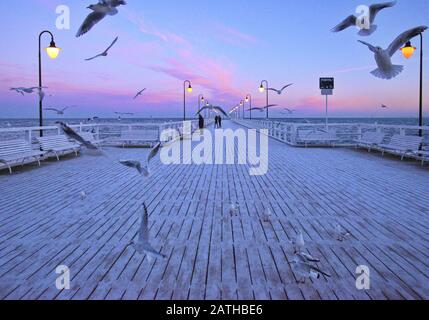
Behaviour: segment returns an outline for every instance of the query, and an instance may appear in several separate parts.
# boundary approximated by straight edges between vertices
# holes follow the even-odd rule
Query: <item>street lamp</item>
[[[202,104],[205,100],[203,95],[201,94],[199,94],[198,99],[198,110],[200,113],[201,109],[201,102]]]
[[[243,119],[244,121],[245,113],[244,107],[245,108],[244,106],[245,104],[243,100],[241,100],[239,106],[242,107],[243,113]]]
[[[270,105],[269,104],[269,85],[267,80],[263,80],[261,83],[260,88],[259,86],[259,90],[262,94],[265,90],[266,94],[266,106]],[[268,120],[269,118],[269,108],[266,108],[266,116]],[[265,88],[264,86],[265,83]]]
[[[249,107],[250,111],[250,120],[252,120],[252,98],[251,94],[248,94],[245,99],[245,102],[248,103],[249,103],[250,109]]]
[[[420,33],[420,83],[419,104],[419,127],[422,128],[423,126],[423,33]],[[404,57],[408,59],[412,57],[416,49],[416,48],[412,46],[411,41],[410,41],[406,43],[406,44],[401,50]],[[419,136],[422,137],[423,135],[423,131],[421,128],[419,131]]]
[[[39,35],[39,53],[38,57],[39,63],[39,90],[42,90],[42,70],[41,39],[43,35],[43,34],[48,33],[51,37],[51,41],[49,46],[45,49],[48,55],[52,60],[57,58],[61,50],[60,48],[56,47],[53,34],[49,31],[45,30],[46,31],[42,31]],[[39,126],[43,128],[43,99],[39,97]],[[40,137],[43,137],[43,131],[41,128],[40,133]]]
[[[190,81],[189,80],[185,80],[184,83],[184,92],[183,96],[184,100],[183,111],[183,118],[185,122],[186,120],[186,92],[191,93],[193,92],[193,89]]]

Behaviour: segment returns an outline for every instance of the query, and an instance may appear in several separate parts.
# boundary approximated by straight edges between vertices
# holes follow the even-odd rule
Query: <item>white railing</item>
[[[365,123],[330,123],[327,128],[325,124],[293,123],[265,120],[235,120],[239,124],[250,128],[263,129],[267,129],[270,137],[274,138],[293,146],[298,146],[299,145],[298,135],[300,130],[320,130],[332,132],[335,132],[340,141],[334,145],[343,146],[347,146],[354,145],[353,141],[361,137],[365,132],[372,131],[383,133],[386,135],[386,139],[396,134],[405,135],[418,135],[422,131],[424,138],[424,142],[425,146],[429,146],[429,127],[425,126],[421,127],[417,126],[397,125],[363,124]]]
[[[145,123],[123,124],[114,124],[110,123],[98,124],[97,123],[89,124],[69,125],[78,132],[88,131],[89,132],[93,132],[97,139],[103,139],[108,141],[111,138],[118,137],[125,131],[131,131],[158,130],[159,138],[164,130],[174,129],[179,131],[183,129],[183,122],[167,122],[165,123]],[[6,128],[0,129],[0,140],[24,139],[28,141],[32,142],[34,137],[38,137],[41,130],[44,135],[58,135],[63,133],[58,126],[44,126],[42,127],[28,127]],[[198,127],[198,121],[191,121],[192,131],[196,130]]]

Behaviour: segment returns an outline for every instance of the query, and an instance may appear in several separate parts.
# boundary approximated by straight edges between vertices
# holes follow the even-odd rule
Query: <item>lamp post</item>
[[[204,96],[201,94],[199,94],[198,99],[198,112],[202,111],[201,110],[201,103],[205,101]]]
[[[245,115],[245,104],[243,100],[241,100],[239,106],[242,107],[242,112],[243,110],[242,114],[242,118],[244,121]]]
[[[42,68],[41,39],[44,34],[47,33],[51,36],[51,39],[50,46],[45,49],[48,55],[52,60],[57,58],[59,54],[61,49],[57,47],[55,43],[53,34],[50,31],[47,30],[43,31],[39,34],[39,52],[38,56],[39,66],[39,90],[42,90]],[[43,128],[43,100],[40,96],[39,99],[39,126]],[[40,137],[43,137],[43,131],[41,128],[40,133]]]
[[[269,94],[268,90],[269,88],[269,84],[267,80],[263,80],[261,83],[260,88],[259,86],[259,90],[262,94],[265,90],[266,94],[266,106],[270,105],[269,104]],[[269,108],[267,108],[266,113],[266,118],[269,119]],[[265,88],[264,86],[265,83]]]
[[[419,127],[422,128],[423,126],[423,33],[419,33],[420,39],[420,78],[419,99]],[[404,57],[408,59],[412,57],[416,49],[416,48],[412,46],[411,41],[410,41],[406,43],[406,44],[401,50],[404,56]],[[422,137],[423,135],[423,131],[421,128],[419,131],[419,136]]]
[[[183,109],[183,121],[186,121],[186,91],[190,93],[194,92],[190,81],[189,80],[185,80],[184,83],[184,89],[183,96],[184,100]]]
[[[249,107],[250,111],[250,120],[252,120],[252,98],[251,94],[247,94],[246,99],[245,97],[245,102],[249,103],[250,109]]]

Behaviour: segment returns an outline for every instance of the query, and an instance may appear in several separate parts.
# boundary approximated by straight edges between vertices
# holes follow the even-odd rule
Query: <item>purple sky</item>
[[[82,38],[75,38],[76,31],[89,11],[86,6],[97,1],[15,0],[12,9],[9,2],[0,1],[0,9],[5,14],[1,22],[3,31],[8,25],[15,28],[3,36],[0,59],[0,117],[37,117],[37,97],[33,94],[24,97],[8,90],[12,87],[37,85],[37,36],[40,31],[48,29],[54,32],[57,44],[63,50],[57,60],[51,61],[43,54],[44,85],[48,87],[44,105],[55,107],[78,105],[65,116],[72,117],[85,117],[89,116],[114,117],[114,111],[133,112],[139,117],[180,117],[182,113],[183,95],[183,80],[192,80],[194,92],[187,96],[189,115],[196,111],[198,94],[202,93],[212,103],[229,109],[251,92],[254,106],[264,106],[264,95],[258,92],[260,80],[266,79],[276,88],[292,82],[294,86],[283,96],[273,94],[270,102],[297,109],[296,117],[322,116],[324,112],[324,100],[318,88],[318,79],[322,76],[335,76],[337,89],[331,100],[331,116],[417,116],[418,102],[418,55],[407,61],[398,51],[392,62],[406,66],[404,72],[394,80],[386,81],[375,78],[368,73],[376,67],[371,52],[358,42],[357,30],[352,28],[336,35],[329,30],[348,15],[354,13],[357,6],[365,3],[361,1],[345,0],[320,1],[316,0],[291,1],[279,0],[255,1],[251,0],[187,1],[153,1],[128,0],[128,6],[120,7],[118,15],[104,19]],[[386,48],[394,38],[405,30],[418,25],[429,25],[429,2],[425,0],[399,0],[396,7],[381,12],[377,18],[378,32],[363,40]],[[55,8],[63,3],[71,9],[71,30],[57,30],[55,24],[57,16]],[[117,35],[120,39],[107,57],[87,62],[83,60],[103,51]],[[132,99],[136,92],[145,87],[147,91],[136,102]],[[425,89],[429,87],[429,76],[425,68]],[[43,46],[49,45],[49,36],[43,38]],[[389,110],[381,110],[380,104],[388,104]],[[429,91],[424,107],[429,107]],[[414,45],[420,46],[415,38]]]

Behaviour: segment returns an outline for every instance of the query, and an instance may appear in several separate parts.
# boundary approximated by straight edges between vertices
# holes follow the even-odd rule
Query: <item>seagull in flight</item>
[[[140,228],[138,234],[138,238],[137,242],[133,241],[129,244],[140,254],[146,254],[149,259],[155,258],[166,259],[166,256],[156,251],[150,243],[150,237],[148,219],[149,218],[148,209],[145,202],[143,204],[143,215],[142,215]]]
[[[33,87],[27,88],[23,87],[20,87],[16,88],[10,88],[11,91],[15,91],[15,92],[19,93],[24,96],[25,93],[30,94],[34,93],[35,90],[39,90],[47,87]]]
[[[370,25],[368,29],[361,27],[359,28],[361,29],[358,34],[361,36],[368,36],[374,33],[377,29],[377,25],[374,24],[376,16],[381,10],[395,6],[397,2],[393,1],[391,2],[386,2],[382,3],[374,4],[369,7],[369,19]],[[332,29],[332,32],[339,32],[344,30],[350,27],[355,26],[359,27],[358,18],[354,15],[350,15],[340,23]],[[366,23],[364,18],[362,26]]]
[[[248,111],[255,111],[253,110],[262,112],[265,111],[267,109],[278,106],[279,105],[273,104],[260,108],[262,107],[253,107],[247,110]]]
[[[215,112],[219,112],[228,117],[228,115],[221,107],[217,106],[216,106],[208,105],[210,106],[205,106],[195,114],[197,115],[201,114],[202,111],[207,110],[213,111]]]
[[[162,146],[159,142],[151,151],[149,154],[145,165],[140,161],[136,160],[122,160],[118,161],[124,166],[135,169],[142,175],[146,177],[150,177],[151,175],[150,169],[149,164],[150,166],[150,161],[155,157],[156,157],[160,150]]]
[[[134,98],[134,100],[138,98],[140,96],[141,96],[144,91],[146,91],[146,88],[143,89],[136,94]]]
[[[388,109],[388,106],[387,106],[383,104],[381,106],[382,109]]]
[[[378,46],[374,46],[366,42],[359,40],[358,41],[367,46],[370,51],[374,53],[374,57],[378,68],[371,72],[372,75],[378,78],[389,80],[394,78],[402,72],[404,68],[402,65],[393,65],[391,59],[396,52],[401,49],[401,47],[411,40],[413,38],[424,32],[429,27],[425,26],[420,26],[406,31],[398,36],[390,45],[386,50]]]
[[[293,85],[294,84],[289,84],[283,87],[283,88],[279,90],[274,88],[269,88],[268,90],[276,92],[279,96],[280,95],[282,94],[284,90]]]
[[[134,114],[135,113],[120,112],[115,112],[115,114],[121,116],[126,115],[133,116]]]
[[[107,56],[109,51],[115,44],[118,40],[118,37],[116,37],[109,47],[103,52],[91,58],[85,59],[85,61],[89,61],[95,59],[99,57],[105,57]]]
[[[92,143],[86,140],[80,135],[70,127],[66,124],[62,122],[57,122],[67,137],[78,142],[80,144],[90,150],[99,150],[99,148]]]
[[[53,108],[51,107],[43,109],[47,111],[52,111],[57,113],[57,115],[64,115],[65,111],[69,109],[70,108],[77,107],[75,106],[71,106],[69,107],[65,107],[61,109]]]
[[[286,108],[283,109],[287,112],[281,112],[284,114],[292,114],[297,110]]]
[[[88,15],[79,29],[75,37],[79,37],[90,31],[96,24],[102,20],[108,15],[113,16],[119,13],[117,8],[121,5],[126,5],[126,2],[123,0],[100,0],[97,4],[93,4],[87,7],[89,9],[93,11]]]

